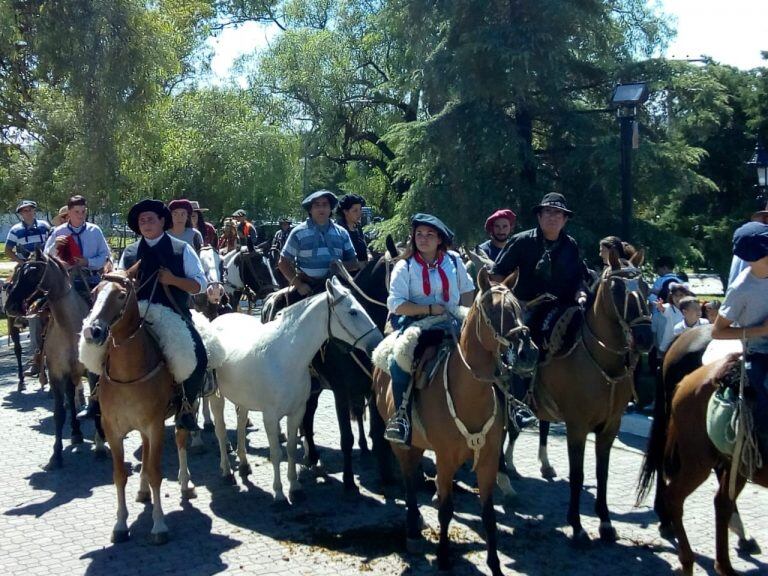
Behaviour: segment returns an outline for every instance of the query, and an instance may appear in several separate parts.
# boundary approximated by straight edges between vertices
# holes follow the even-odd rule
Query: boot
[[[384,435],[385,439],[395,444],[410,445],[410,423],[406,409],[401,406],[395,414],[387,421]]]
[[[400,400],[398,407],[394,415],[387,421],[384,435],[385,439],[393,443],[408,446],[410,445],[411,433],[411,425],[409,416],[409,412],[411,385],[411,375],[405,371],[392,359],[389,364],[391,378],[393,397],[395,401]]]
[[[39,350],[37,350],[34,355],[28,367],[25,371],[23,375],[31,377],[37,377],[40,372],[40,368],[42,357],[42,352]]]
[[[190,408],[183,408],[176,414],[175,425],[177,429],[183,429],[191,432],[195,432],[200,430],[198,425],[196,416]]]

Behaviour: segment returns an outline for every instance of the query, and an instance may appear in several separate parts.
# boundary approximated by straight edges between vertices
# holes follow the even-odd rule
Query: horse
[[[478,275],[479,291],[462,327],[458,344],[438,366],[430,383],[413,397],[413,435],[411,447],[392,446],[405,479],[406,495],[406,535],[409,549],[415,550],[421,538],[421,519],[416,498],[418,468],[425,449],[436,453],[437,476],[436,480],[439,505],[440,537],[437,554],[438,568],[442,571],[450,569],[448,529],[454,510],[452,492],[454,474],[467,459],[472,458],[478,484],[487,551],[487,565],[495,576],[502,574],[497,552],[495,511],[493,505],[493,493],[502,441],[505,417],[493,384],[499,381],[497,372],[511,369],[526,374],[531,374],[536,364],[537,353],[522,319],[520,306],[511,290],[517,275],[512,275],[499,285],[491,286],[487,271],[483,268]],[[374,369],[374,388],[377,406],[383,418],[390,418],[397,408],[392,394],[389,375],[378,366]]]
[[[664,498],[666,484],[661,468],[673,395],[679,382],[703,365],[705,354],[710,355],[709,349],[712,342],[712,325],[701,325],[685,331],[673,341],[665,355],[661,378],[657,379],[653,416],[654,425],[651,429],[642,470],[638,485],[638,507],[645,498],[655,475],[656,485],[654,508],[660,520],[659,530],[662,535],[671,538],[675,535],[667,513]],[[728,526],[738,537],[738,550],[746,554],[760,554],[760,547],[756,540],[750,536],[740,517],[736,503],[734,501],[734,511]],[[717,341],[719,348],[729,348],[728,343],[737,341]],[[725,357],[725,350],[719,353],[715,351],[716,358]]]
[[[598,488],[595,510],[600,520],[599,537],[604,541],[616,541],[616,532],[611,523],[607,502],[607,482],[611,447],[619,429],[623,412],[633,393],[633,371],[638,355],[651,341],[650,318],[638,268],[642,264],[643,252],[639,251],[625,267],[614,250],[610,255],[610,266],[606,267],[584,315],[584,319],[574,345],[566,354],[549,358],[539,365],[533,387],[533,408],[537,418],[553,422],[562,421],[566,423],[569,467],[570,497],[567,519],[572,528],[574,544],[582,544],[590,540],[581,525],[579,507],[584,478],[583,465],[586,437],[591,431],[596,435],[597,484]],[[546,445],[538,449],[546,456]]]
[[[65,399],[70,411],[71,432],[70,439],[73,445],[83,444],[83,437],[79,422],[76,417],[75,393],[86,371],[78,356],[78,338],[83,322],[89,311],[88,304],[73,288],[69,273],[62,262],[54,256],[49,256],[37,250],[32,258],[20,265],[15,283],[8,297],[7,308],[12,315],[20,315],[27,300],[38,292],[46,294],[51,312],[51,319],[45,340],[43,353],[46,358],[50,384],[54,395],[54,412],[55,438],[53,454],[44,468],[49,471],[63,466],[62,448],[62,433],[66,416]],[[103,433],[100,422],[97,417],[95,442],[97,454],[104,454]]]
[[[655,509],[663,526],[671,527],[678,544],[678,555],[684,574],[693,574],[694,557],[683,523],[683,508],[686,498],[707,479],[713,469],[720,484],[714,501],[716,516],[716,554],[715,571],[722,576],[736,576],[730,561],[728,539],[728,526],[736,510],[736,499],[746,483],[746,478],[739,473],[735,486],[735,497],[731,498],[729,492],[732,471],[730,458],[717,450],[707,434],[706,417],[708,403],[724,373],[738,368],[739,354],[732,354],[700,367],[684,377],[676,386],[671,396],[671,408],[662,412],[664,418],[654,419],[651,437],[656,442],[649,450],[644,463],[639,490],[638,501],[649,491],[654,475],[664,475],[664,480],[657,484]],[[764,463],[753,475],[752,482],[768,488],[768,463]]]
[[[239,311],[239,303],[244,291],[249,294],[249,307],[253,299],[262,299],[272,292],[278,289],[278,284],[273,274],[266,256],[249,242],[248,247],[244,250],[230,252],[223,256],[222,261],[226,281],[224,287],[235,311]]]
[[[6,316],[7,325],[7,329],[10,340],[13,344],[13,349],[17,364],[18,381],[17,388],[17,392],[21,392],[26,389],[25,378],[22,356],[22,347],[20,339],[20,329],[17,325],[17,321],[21,316],[12,315],[8,310],[7,303],[9,294],[16,282],[18,278],[20,268],[18,265],[14,270],[10,281],[3,285],[2,290],[3,303],[2,308]],[[44,373],[44,369],[41,364],[40,370],[42,376]],[[43,385],[41,380],[41,386]]]
[[[142,440],[142,461],[140,485],[136,501],[153,503],[151,539],[156,545],[168,542],[168,531],[162,508],[161,484],[163,477],[161,467],[164,436],[164,421],[173,414],[169,410],[175,397],[174,379],[156,341],[149,333],[140,315],[134,279],[138,264],[128,270],[107,274],[96,289],[96,300],[93,309],[83,325],[82,339],[85,343],[106,348],[100,380],[100,399],[103,427],[112,451],[113,467],[113,478],[117,493],[117,519],[110,538],[114,544],[129,540],[128,515],[125,492],[127,480],[124,458],[123,439],[130,432],[138,429]],[[196,496],[187,465],[186,443],[188,431],[176,428],[175,438],[179,461],[179,480],[182,498],[189,499]]]
[[[301,488],[296,472],[296,444],[298,432],[310,393],[309,363],[326,339],[336,338],[368,354],[382,339],[381,333],[348,289],[334,279],[326,282],[326,290],[285,309],[275,321],[265,324],[250,315],[232,314],[218,316],[211,325],[228,354],[216,371],[221,397],[211,396],[211,404],[220,451],[220,468],[222,477],[228,481],[234,480],[227,457],[225,425],[223,419],[224,398],[238,405],[238,453],[240,475],[245,478],[251,472],[246,453],[245,428],[249,410],[262,411],[274,473],[273,488],[276,502],[285,501],[280,475],[279,421],[287,415],[287,440],[289,495],[292,502],[301,495]]]

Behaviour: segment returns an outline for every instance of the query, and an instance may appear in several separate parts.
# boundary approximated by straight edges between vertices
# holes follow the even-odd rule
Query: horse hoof
[[[577,532],[575,532],[571,541],[573,546],[578,549],[582,549],[588,547],[591,541],[587,533],[582,529]]]
[[[63,464],[63,460],[61,455],[53,455],[47,464],[43,466],[43,471],[51,471],[56,470],[62,468]]]
[[[141,503],[150,503],[151,501],[151,495],[150,491],[141,491],[141,490],[137,492],[136,498],[136,502]]]
[[[550,465],[542,466],[540,472],[541,470],[541,475],[543,479],[549,480],[554,479],[557,475],[556,470]]]
[[[108,456],[108,451],[104,447],[95,449],[94,453],[94,457],[95,459],[100,461],[102,460],[106,460]]]
[[[154,533],[150,534],[150,538],[153,545],[162,545],[167,544],[169,540],[169,536],[167,531],[163,532]]]
[[[617,541],[617,533],[614,527],[610,524],[605,526],[600,526],[599,531],[601,541],[605,543],[613,543]]]
[[[406,549],[407,553],[411,554],[415,554],[422,555],[425,553],[425,540],[420,537],[416,538],[406,538]]]
[[[303,489],[296,489],[289,492],[289,498],[291,503],[296,504],[302,502],[306,502],[307,498],[306,494]]]
[[[270,506],[274,512],[282,512],[286,511],[290,509],[290,504],[288,500],[283,496],[282,498],[277,498],[277,496]]]
[[[24,382],[19,382],[17,388],[17,392],[23,392],[25,389],[26,391],[26,386]]]
[[[241,478],[245,480],[251,473],[252,471],[250,464],[245,463],[247,464],[241,464],[238,468],[238,473],[240,474]]]
[[[206,432],[215,432],[215,427],[214,423],[210,422],[206,422],[204,425],[203,430]]]
[[[181,492],[181,496],[183,500],[189,500],[197,498],[196,490],[195,487],[188,487],[190,488],[182,489]]]
[[[752,556],[761,554],[761,548],[757,542],[754,538],[746,539],[742,539],[740,538],[738,542],[738,551],[741,553]]]
[[[229,474],[221,476],[222,483],[226,484],[227,485],[236,485],[237,483],[236,479],[234,474],[230,472]]]
[[[674,530],[670,524],[659,525],[659,532],[661,537],[667,540],[674,541],[675,539],[675,535]]]
[[[84,439],[82,433],[73,433],[70,440],[72,445],[80,445],[84,443]]]
[[[111,538],[111,542],[115,544],[121,543],[129,541],[129,530],[113,530]]]

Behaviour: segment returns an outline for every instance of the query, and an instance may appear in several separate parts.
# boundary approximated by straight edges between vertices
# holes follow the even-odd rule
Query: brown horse
[[[650,342],[650,319],[637,268],[642,264],[643,253],[639,252],[629,266],[623,267],[616,253],[611,252],[611,265],[602,273],[593,299],[585,314],[581,330],[573,348],[568,353],[547,360],[539,366],[534,384],[534,406],[537,417],[551,422],[562,421],[566,423],[570,479],[570,500],[567,518],[573,530],[574,543],[585,543],[590,539],[581,526],[579,507],[584,478],[583,463],[587,435],[594,432],[597,466],[597,496],[595,510],[600,520],[599,536],[605,541],[615,541],[616,533],[611,523],[607,502],[607,482],[611,448],[620,426],[622,414],[633,393],[633,372],[637,351],[633,345],[639,342]]]
[[[654,420],[653,429],[665,430],[663,449],[648,454],[644,467],[651,473],[644,473],[640,487],[641,495],[647,492],[653,479],[653,473],[664,473],[664,480],[657,488],[657,503],[662,505],[656,508],[662,523],[671,525],[678,542],[678,554],[684,574],[693,574],[694,556],[683,525],[683,507],[686,498],[707,479],[712,470],[716,471],[719,487],[715,500],[716,522],[716,554],[715,571],[722,576],[732,576],[736,574],[730,562],[728,540],[728,525],[736,508],[735,499],[731,499],[728,492],[731,470],[729,458],[719,452],[709,439],[706,429],[706,415],[709,399],[718,387],[717,381],[724,372],[738,360],[736,356],[729,356],[701,367],[684,377],[674,389],[667,418]],[[768,465],[764,464],[753,476],[752,481],[756,484],[768,487]],[[736,484],[736,498],[744,486],[747,478],[739,475]]]
[[[153,502],[153,527],[151,531],[152,542],[159,544],[167,542],[168,530],[164,520],[161,491],[162,473],[161,468],[164,434],[164,423],[175,395],[173,377],[160,353],[158,345],[146,329],[140,316],[133,276],[135,267],[127,272],[107,274],[96,290],[97,298],[94,307],[83,328],[83,338],[88,343],[107,347],[100,382],[100,398],[103,426],[112,451],[113,463],[113,476],[118,498],[117,520],[112,535],[112,542],[124,542],[129,537],[125,491],[127,479],[124,458],[123,438],[131,431],[139,430],[142,441],[142,463],[140,485],[137,502]],[[186,448],[187,431],[178,429],[175,436],[179,462],[179,480],[182,498],[195,498],[195,490],[189,479]]]
[[[436,454],[437,476],[436,480],[439,503],[440,537],[437,556],[440,571],[450,568],[448,530],[453,514],[452,482],[456,471],[467,459],[472,459],[477,476],[487,548],[487,563],[494,575],[501,575],[496,542],[496,522],[492,496],[498,468],[498,457],[504,430],[504,408],[497,398],[493,384],[498,379],[497,370],[511,367],[517,371],[530,373],[534,368],[537,356],[526,327],[522,325],[519,306],[510,289],[516,277],[511,275],[502,285],[491,287],[487,272],[482,269],[478,277],[479,293],[462,327],[458,345],[440,365],[429,385],[413,396],[413,432],[412,447],[393,446],[405,480],[407,513],[406,530],[409,545],[415,544],[421,537],[420,517],[416,499],[416,483],[418,467],[425,449],[433,450]],[[395,412],[395,406],[388,375],[377,368],[374,373],[374,389],[379,412],[385,420]]]
[[[15,283],[8,297],[7,308],[10,314],[20,315],[25,302],[37,293],[46,294],[51,312],[51,320],[44,343],[44,349],[54,401],[55,442],[53,455],[45,468],[49,470],[62,466],[62,434],[65,417],[65,399],[70,411],[72,444],[83,444],[83,436],[76,416],[75,393],[86,371],[78,356],[78,336],[84,319],[88,313],[88,304],[73,288],[69,273],[58,259],[37,251],[35,256],[20,266]],[[100,423],[97,419],[97,450],[102,451]]]

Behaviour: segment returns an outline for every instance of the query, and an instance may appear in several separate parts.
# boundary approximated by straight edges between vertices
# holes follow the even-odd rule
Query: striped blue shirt
[[[11,227],[8,233],[6,241],[6,246],[12,249],[14,248],[18,257],[25,259],[37,248],[43,248],[51,230],[50,226],[47,222],[35,219],[31,226],[27,226],[23,221],[16,224]]]
[[[291,261],[298,270],[313,278],[322,278],[328,276],[330,264],[334,260],[339,260],[344,262],[355,261],[357,257],[348,232],[343,228],[331,221],[320,228],[309,218],[291,230],[281,254],[287,260]]]

